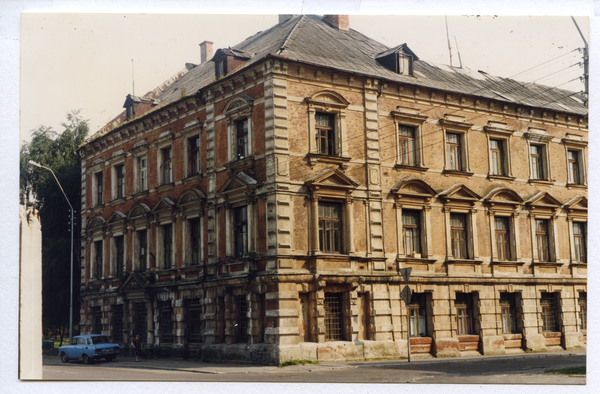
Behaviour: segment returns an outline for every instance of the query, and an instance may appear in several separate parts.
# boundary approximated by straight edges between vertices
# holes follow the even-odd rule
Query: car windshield
[[[93,344],[109,343],[109,342],[106,336],[93,336],[95,337],[91,337]]]

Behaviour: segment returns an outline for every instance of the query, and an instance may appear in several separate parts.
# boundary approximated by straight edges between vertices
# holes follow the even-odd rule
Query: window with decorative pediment
[[[559,262],[557,232],[556,213],[562,204],[548,193],[544,192],[539,192],[527,201],[526,204],[530,212],[530,217],[532,240],[533,262],[538,263]]]
[[[576,264],[587,263],[587,226],[588,217],[587,214],[588,206],[587,198],[579,195],[573,198],[564,204],[564,210],[567,215],[567,220],[569,225],[570,235],[570,257],[571,264]]]
[[[505,188],[496,188],[489,192],[484,198],[489,218],[490,232],[492,240],[491,245],[491,256],[492,262],[519,262],[521,258],[521,254],[518,240],[520,236],[519,227],[517,223],[519,216],[520,209],[523,203],[522,199],[515,191]]]
[[[186,123],[180,133],[182,134],[184,145],[184,173],[186,178],[194,178],[201,174],[202,171],[201,166],[201,131],[204,124],[199,119],[195,119]],[[191,179],[187,179],[189,182]]]
[[[246,95],[241,95],[232,99],[224,106],[223,113],[226,118],[227,125],[228,151],[228,161],[231,162],[252,158],[254,154],[253,149],[253,132],[252,111],[254,99]]]
[[[206,198],[200,190],[193,188],[183,192],[176,203],[182,215],[183,221],[183,247],[182,266],[198,266],[204,263],[204,247],[203,236],[204,226],[203,222],[204,214],[204,205]]]
[[[441,193],[440,196],[444,204],[444,210],[446,218],[447,262],[454,260],[477,260],[479,257],[477,237],[477,228],[476,221],[477,205],[480,198],[478,195],[464,185],[456,185]]]
[[[306,98],[308,108],[309,150],[308,158],[311,165],[319,161],[323,161],[343,165],[349,161],[348,142],[346,134],[346,112],[349,102],[341,95],[334,91],[325,90],[317,92]]]
[[[397,147],[396,162],[396,168],[403,169],[415,169],[421,171],[425,171],[423,156],[423,133],[422,129],[427,117],[419,114],[417,110],[411,108],[397,107],[398,108],[390,113],[394,119],[397,132],[396,147]]]

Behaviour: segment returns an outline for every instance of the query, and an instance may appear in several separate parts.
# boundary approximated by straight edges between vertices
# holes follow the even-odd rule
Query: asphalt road
[[[373,383],[454,384],[513,384],[538,385],[542,384],[563,385],[584,385],[586,381],[585,376],[574,376],[546,373],[547,369],[552,369],[587,365],[585,351],[563,351],[554,353],[526,354],[485,357],[446,359],[418,359],[409,363],[405,360],[372,362],[324,363],[317,365],[303,365],[284,367],[207,363],[192,361],[162,359],[142,360],[136,363],[134,359],[127,357],[120,357],[113,362],[101,361],[87,366],[78,360],[62,365],[58,356],[44,355],[43,380],[80,381],[155,381],[202,382],[264,382],[315,383]]]

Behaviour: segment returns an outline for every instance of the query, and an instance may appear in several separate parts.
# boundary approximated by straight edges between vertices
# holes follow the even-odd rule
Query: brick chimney
[[[282,23],[293,18],[297,14],[279,14],[279,23]]]
[[[349,15],[324,15],[322,20],[330,24],[335,27],[339,30],[344,31],[349,31]]]
[[[209,41],[205,41],[200,44],[201,56],[201,64],[205,63],[208,60],[212,59],[213,55],[212,50],[213,52],[213,45],[214,43]]]

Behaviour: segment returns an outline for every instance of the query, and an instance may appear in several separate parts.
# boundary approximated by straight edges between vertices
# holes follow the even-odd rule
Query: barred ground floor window
[[[344,306],[343,299],[344,301],[343,293],[325,293],[324,308],[325,306],[325,341],[338,341],[345,340],[344,329]]]

